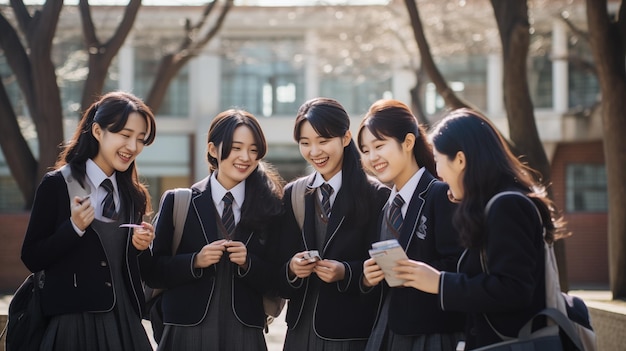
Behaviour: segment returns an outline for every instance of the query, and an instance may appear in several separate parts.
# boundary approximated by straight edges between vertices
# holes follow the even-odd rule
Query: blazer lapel
[[[406,251],[414,238],[416,230],[422,221],[422,214],[426,196],[430,187],[436,180],[432,174],[426,170],[425,170],[420,179],[411,199],[401,230],[399,242]]]
[[[314,179],[315,173],[308,176],[307,183],[307,188],[305,192],[304,198],[305,206],[305,216],[304,220],[303,229],[301,233],[303,242],[306,250],[310,250],[314,247],[316,242],[315,225],[315,195],[316,197],[315,191],[311,191],[310,185],[312,184]]]
[[[201,227],[205,239],[207,244],[217,240],[217,228],[215,215],[216,211],[212,198],[209,182],[210,176],[192,187],[200,191],[200,193],[196,195],[192,195],[192,199],[191,202]],[[201,213],[204,213],[209,211],[209,215],[202,216]]]
[[[335,199],[327,227],[326,233],[325,242],[322,249],[322,254],[326,251],[329,246],[334,238],[341,225],[345,219],[345,212],[344,208],[347,200],[344,195],[346,193],[340,189],[340,190]]]

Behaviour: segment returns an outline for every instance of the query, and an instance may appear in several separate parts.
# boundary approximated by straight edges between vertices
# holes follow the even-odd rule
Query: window
[[[576,59],[568,64],[569,78],[568,82],[569,86],[569,107],[586,107],[591,106],[599,100],[600,89],[596,74],[591,68],[593,65],[593,59],[591,50],[588,43],[584,40],[577,40],[575,44],[570,39],[570,55]]]
[[[222,60],[221,101],[222,110],[230,108],[242,108],[257,116],[269,117],[278,115],[287,116],[294,116],[304,99],[304,71],[302,59],[303,43],[302,38],[294,38],[278,39],[269,38],[265,39],[222,39],[222,48],[224,55]]]
[[[569,212],[606,212],[608,209],[607,184],[605,164],[570,164],[566,166],[566,210]]]
[[[372,79],[358,79],[358,77],[346,76],[335,76],[327,75],[321,81],[320,90],[323,96],[328,96],[338,100],[353,117],[358,117],[365,114],[371,104],[380,99],[391,97],[391,79],[380,80]]]
[[[487,103],[487,60],[485,56],[474,55],[468,56],[462,56],[458,55],[439,59],[437,65],[447,81],[451,89],[461,98],[469,101],[480,109],[486,109]],[[424,94],[424,103],[427,115],[432,115],[436,114],[446,108],[442,98],[437,93],[434,84],[430,83],[426,87]]]

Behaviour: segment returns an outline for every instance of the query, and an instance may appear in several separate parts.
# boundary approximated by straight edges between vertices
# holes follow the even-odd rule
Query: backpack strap
[[[189,208],[192,192],[192,190],[188,188],[176,188],[173,193],[174,197],[173,218],[174,231],[173,235],[172,244],[172,255],[175,255],[178,249],[182,237],[184,226]]]
[[[67,185],[69,198],[70,198],[70,205],[75,196],[84,197],[90,194],[91,192],[90,186],[86,184],[87,188],[83,188],[77,180],[73,176],[71,172],[71,167],[67,164],[66,164],[59,169],[62,174]]]
[[[291,195],[291,200],[293,212],[297,222],[301,230],[302,230],[304,222],[305,210],[305,205],[304,196],[307,188],[308,182],[309,177],[304,177],[297,180],[293,183]]]

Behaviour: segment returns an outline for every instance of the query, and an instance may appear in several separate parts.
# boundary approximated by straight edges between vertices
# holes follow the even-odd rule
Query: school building
[[[172,83],[157,117],[157,140],[138,157],[139,174],[149,183],[155,206],[163,190],[189,185],[207,175],[206,134],[212,118],[221,111],[233,107],[245,108],[259,118],[269,143],[268,161],[275,165],[287,181],[308,171],[293,138],[293,121],[300,104],[313,97],[324,96],[335,98],[343,104],[351,115],[353,131],[372,102],[382,98],[395,98],[410,104],[410,91],[416,84],[415,69],[420,59],[403,1],[387,1],[363,1],[361,5],[341,6],[253,6],[255,1],[242,1],[230,11],[221,30],[205,49],[185,67]],[[573,63],[592,59],[588,45],[558,17],[562,15],[582,29],[586,29],[583,1],[551,1],[539,8],[531,8],[532,38],[529,62],[529,79],[539,133],[552,166],[552,185],[557,205],[563,211],[573,236],[566,241],[568,271],[571,288],[608,286],[607,213],[607,192],[600,116],[592,107],[599,96],[598,82],[582,65]],[[419,1],[422,21],[438,66],[456,93],[479,108],[507,135],[508,131],[502,94],[502,61],[499,36],[491,7],[487,1],[431,2]],[[176,46],[182,36],[185,19],[198,20],[203,6],[144,6],[140,11],[133,30],[110,70],[105,90],[125,90],[145,98],[161,55]],[[57,33],[54,52],[66,116],[66,137],[70,137],[77,123],[77,113],[87,57],[83,48],[78,7],[67,5],[63,10]],[[18,256],[28,215],[2,154],[0,154],[0,257],[0,291],[13,291],[27,273]],[[102,41],[121,17],[125,6],[92,6],[93,16]],[[420,94],[426,112],[435,124],[444,106],[432,84],[427,82]],[[16,83],[5,78],[5,84],[26,131],[32,131]],[[11,76],[5,58],[0,54],[0,73],[3,78]],[[36,135],[29,133],[29,143],[37,145]]]

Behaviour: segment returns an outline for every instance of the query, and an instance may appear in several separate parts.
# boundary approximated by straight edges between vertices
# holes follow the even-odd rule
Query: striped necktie
[[[232,204],[234,199],[233,195],[228,191],[224,196],[222,200],[224,204],[224,206],[221,219],[224,226],[228,234],[229,235],[233,233],[235,228],[235,221],[234,214],[232,208]]]
[[[397,194],[394,199],[389,208],[389,222],[397,234],[399,235],[402,227],[403,219],[402,213],[401,209],[404,203],[404,201],[400,195],[401,194]]]
[[[322,197],[322,209],[327,218],[328,217],[330,216],[331,209],[330,202],[330,197],[334,190],[331,185],[327,183],[323,183],[320,187],[320,189]]]
[[[113,193],[114,188],[112,183],[110,179],[106,178],[100,185],[102,187],[108,192],[102,202],[102,216],[113,220],[117,220],[118,216],[115,205]]]

